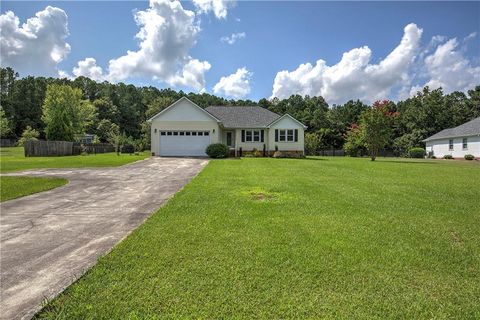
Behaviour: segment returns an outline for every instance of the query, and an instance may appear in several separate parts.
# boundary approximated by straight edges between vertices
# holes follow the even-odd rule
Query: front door
[[[232,132],[230,131],[228,132],[226,132],[226,143],[228,147],[233,147],[232,142],[233,141],[232,136]]]

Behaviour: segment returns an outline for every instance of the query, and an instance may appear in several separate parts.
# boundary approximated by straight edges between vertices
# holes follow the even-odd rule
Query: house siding
[[[466,137],[446,138],[442,139],[438,139],[426,142],[426,149],[427,153],[432,152],[435,157],[440,158],[446,155],[451,155],[455,158],[463,158],[465,155],[470,154],[474,155],[476,158],[480,158],[480,136],[464,136]],[[463,138],[467,138],[467,149],[463,149]],[[449,150],[449,141],[451,138],[453,141],[453,150]]]
[[[258,149],[256,150],[262,151],[263,149],[264,143],[266,148],[268,148],[268,129],[264,128],[265,129],[251,128],[247,128],[243,129],[235,129],[235,137],[236,147],[238,151],[241,147],[243,152],[244,151],[251,151],[254,149]],[[264,130],[264,142],[242,142],[242,130]]]
[[[304,127],[297,122],[293,120],[289,117],[285,117],[280,120],[272,125],[269,131],[268,138],[269,144],[267,145],[269,150],[274,152],[276,145],[280,151],[299,151],[304,152]],[[298,142],[285,142],[275,141],[275,129],[298,129]]]

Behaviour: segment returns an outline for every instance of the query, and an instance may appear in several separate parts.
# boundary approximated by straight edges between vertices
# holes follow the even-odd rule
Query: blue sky
[[[2,67],[9,63],[24,75],[28,73],[38,75],[59,72],[74,77],[73,69],[78,66],[78,62],[90,57],[95,59],[95,67],[100,67],[108,80],[194,91],[204,90],[228,97],[257,99],[274,95],[282,97],[295,93],[325,96],[330,103],[341,103],[352,97],[370,101],[380,97],[395,99],[404,98],[423,85],[441,86],[447,91],[464,90],[479,84],[480,44],[480,2],[315,2],[241,1],[223,3],[227,17],[222,17],[209,7],[201,7],[191,2],[181,2],[181,10],[191,11],[193,15],[191,34],[183,45],[176,38],[157,51],[163,51],[151,63],[175,64],[174,68],[165,67],[160,71],[152,71],[153,67],[142,65],[142,58],[137,59],[134,66],[123,60],[118,72],[126,74],[115,78],[108,77],[109,61],[126,55],[128,50],[138,52],[141,39],[135,38],[141,27],[134,21],[134,14],[151,9],[151,3],[139,1],[105,1],[17,2],[3,1],[2,14],[12,11],[21,24],[48,6],[59,8],[66,13],[69,33],[66,38],[54,42],[62,41],[70,46],[59,62],[46,61],[51,70],[21,60],[36,60],[38,53],[22,53],[15,59],[9,57],[10,52],[2,50]],[[394,62],[381,62],[398,46],[404,36],[415,38],[409,44],[395,53]],[[193,75],[184,73],[186,63],[192,60],[209,63],[192,68]],[[235,33],[243,33],[244,37],[231,44],[219,40]],[[337,65],[343,54],[357,48],[363,48],[344,61],[345,65]],[[17,33],[5,34],[7,28],[2,23],[2,39],[19,37]],[[159,8],[155,13],[156,19],[169,12]],[[172,37],[171,32],[156,34],[152,37]],[[306,62],[312,65],[304,70],[298,67]],[[405,27],[412,23],[417,27],[404,31]],[[325,60],[324,65],[315,66],[318,59]],[[54,25],[48,35],[53,35],[57,32]],[[55,19],[55,14],[46,15],[45,19]],[[182,56],[182,61],[168,55]],[[448,69],[453,65],[459,65],[454,71]],[[181,47],[177,51],[168,49],[175,46]],[[391,80],[392,73],[399,76]],[[288,72],[278,76],[283,69]],[[179,32],[174,28],[173,37]]]

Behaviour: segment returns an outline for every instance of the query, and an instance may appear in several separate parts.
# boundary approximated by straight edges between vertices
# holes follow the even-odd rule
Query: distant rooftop
[[[424,142],[434,140],[459,137],[468,136],[480,135],[480,117],[474,119],[459,126],[453,128],[445,129],[423,140]]]
[[[211,106],[204,109],[208,112],[221,121],[224,127],[229,128],[261,128],[266,127],[271,123],[281,117],[281,116],[264,108],[256,106]]]

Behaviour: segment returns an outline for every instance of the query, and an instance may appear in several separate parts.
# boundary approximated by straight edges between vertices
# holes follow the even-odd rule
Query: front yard
[[[245,159],[213,161],[188,185],[109,254],[98,261],[97,265],[44,309],[37,317],[70,319],[83,318],[319,318],[480,318],[480,165],[473,163],[462,162],[383,159],[373,162],[366,159],[339,158],[283,159]]]

